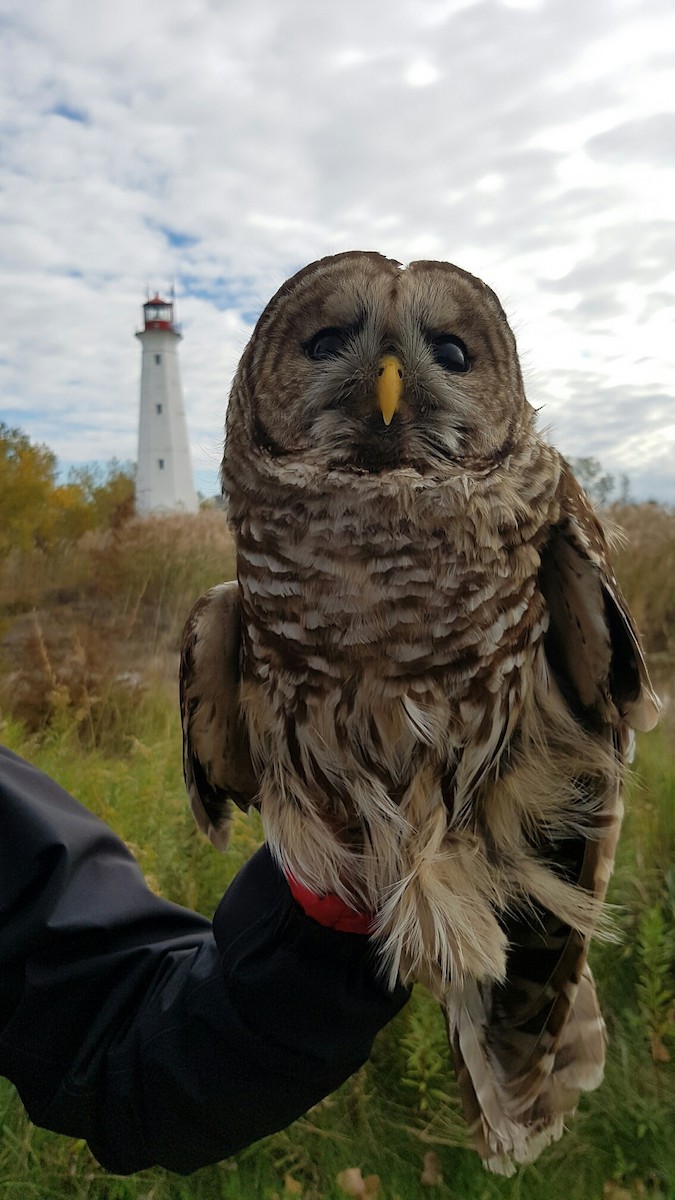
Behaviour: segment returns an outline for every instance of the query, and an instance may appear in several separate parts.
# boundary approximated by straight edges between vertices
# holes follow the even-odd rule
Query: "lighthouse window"
[[[159,354],[155,354],[155,362],[158,366],[161,362],[161,355]]]
[[[160,470],[163,470],[165,466],[165,460],[161,457],[158,461],[158,465]]]
[[[163,405],[161,403],[157,403],[156,406],[156,412],[157,414],[161,414],[163,409]]]

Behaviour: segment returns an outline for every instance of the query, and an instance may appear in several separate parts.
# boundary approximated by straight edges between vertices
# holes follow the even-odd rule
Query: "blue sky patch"
[[[89,118],[84,110],[70,105],[64,102],[60,102],[52,107],[51,113],[69,121],[87,125],[89,122]]]
[[[199,238],[182,231],[176,230],[166,226],[158,226],[159,230],[172,248],[184,248],[194,246],[199,242]]]

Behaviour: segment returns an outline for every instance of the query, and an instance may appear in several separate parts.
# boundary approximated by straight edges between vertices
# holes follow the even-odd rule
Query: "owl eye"
[[[464,373],[468,371],[471,364],[467,349],[461,339],[453,335],[439,335],[432,340],[432,347],[435,359],[439,366],[452,373]]]
[[[347,336],[346,331],[338,328],[330,328],[318,331],[304,347],[308,357],[316,362],[338,355],[344,346]]]

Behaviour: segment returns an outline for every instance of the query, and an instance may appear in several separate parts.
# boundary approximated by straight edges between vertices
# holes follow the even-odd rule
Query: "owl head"
[[[303,461],[330,470],[377,473],[410,467],[426,475],[442,471],[447,464],[487,463],[503,458],[534,416],[524,394],[515,341],[497,297],[482,281],[449,263],[417,261],[406,267],[375,252],[348,252],[319,260],[298,272],[281,287],[261,315],[235,376],[228,412],[223,481],[227,488],[229,455],[253,454],[279,463]]]

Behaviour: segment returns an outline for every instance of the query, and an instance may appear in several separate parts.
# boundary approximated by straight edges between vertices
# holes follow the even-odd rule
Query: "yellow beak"
[[[394,355],[383,355],[379,361],[375,387],[377,404],[381,412],[385,425],[389,425],[399,405],[403,387],[403,368],[399,359]]]

